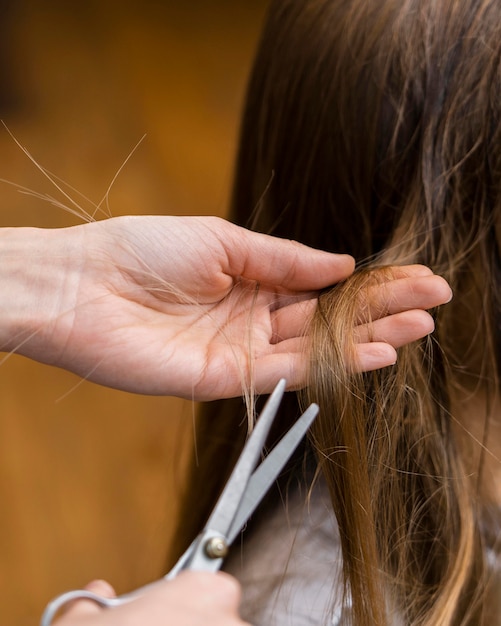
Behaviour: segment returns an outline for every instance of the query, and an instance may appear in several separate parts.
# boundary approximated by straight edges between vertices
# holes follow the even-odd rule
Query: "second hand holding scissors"
[[[286,463],[303,438],[318,413],[318,405],[311,404],[255,470],[256,466],[264,448],[268,433],[276,415],[285,390],[286,382],[281,380],[269,398],[236,464],[224,489],[203,530],[192,543],[169,573],[164,576],[168,581],[184,570],[218,571],[231,545],[271,486]],[[40,626],[51,626],[55,615],[69,602],[84,599],[92,601],[104,608],[113,608],[132,601],[158,582],[156,581],[129,593],[113,598],[107,598],[85,590],[76,590],[63,593],[48,604],[42,617]]]

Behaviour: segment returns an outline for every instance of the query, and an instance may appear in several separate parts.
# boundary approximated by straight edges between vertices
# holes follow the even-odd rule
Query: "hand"
[[[151,587],[141,596],[129,603],[113,609],[103,609],[91,602],[83,600],[74,603],[61,619],[56,621],[55,626],[235,626],[247,626],[238,616],[238,608],[240,600],[240,589],[237,581],[225,573],[184,572],[171,581],[162,581]],[[95,593],[108,597],[114,597],[114,590],[104,581],[96,581],[85,587]]]
[[[200,400],[238,396],[251,378],[258,393],[270,392],[280,377],[286,378],[290,389],[303,385],[307,363],[303,333],[316,304],[317,290],[346,278],[353,270],[353,258],[313,250],[299,244],[248,231],[219,218],[184,217],[129,217],[112,219],[60,230],[3,229],[0,249],[0,346],[6,351],[15,351],[40,361],[63,367],[98,383],[140,393],[174,395]],[[360,369],[373,369],[395,362],[394,347],[430,332],[434,325],[427,314],[419,310],[419,324],[413,326],[414,309],[433,307],[451,298],[447,283],[424,268],[410,268],[407,277],[395,281],[396,298],[388,284],[382,296],[394,302],[391,313],[407,312],[386,318],[385,343],[366,341],[359,343]]]
[[[452,297],[452,293],[446,281],[434,275],[429,268],[421,265],[412,265],[372,270],[367,274],[358,274],[358,283],[351,279],[341,286],[341,290],[348,287],[358,324],[353,331],[353,336],[356,347],[355,362],[351,362],[349,354],[345,355],[346,365],[354,371],[368,371],[380,368],[382,360],[387,359],[389,365],[397,361],[397,353],[395,349],[433,332],[434,328],[434,319],[424,310],[448,302]],[[366,278],[377,275],[379,283],[369,279],[365,285]]]

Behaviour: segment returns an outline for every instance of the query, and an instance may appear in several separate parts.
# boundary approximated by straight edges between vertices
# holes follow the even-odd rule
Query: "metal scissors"
[[[229,548],[277,477],[281,470],[301,441],[318,413],[318,406],[312,403],[256,469],[258,461],[263,451],[268,433],[276,415],[284,393],[286,384],[285,380],[281,380],[267,401],[252,433],[247,441],[230,477],[213,510],[203,530],[192,543],[170,572],[164,576],[163,580],[173,579],[182,570],[200,570],[217,572],[220,568]],[[129,593],[113,598],[102,597],[92,592],[84,590],[76,590],[63,593],[48,604],[43,614],[40,626],[50,626],[57,613],[68,603],[76,600],[85,599],[92,601],[104,608],[116,607],[134,600],[160,581],[156,581]]]

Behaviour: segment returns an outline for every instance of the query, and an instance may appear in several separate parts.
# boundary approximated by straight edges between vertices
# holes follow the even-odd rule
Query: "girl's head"
[[[456,299],[437,314],[436,342],[402,351],[397,368],[363,378],[349,376],[339,362],[356,307],[346,306],[356,284],[360,287],[372,278],[358,276],[338,290],[323,296],[315,319],[309,397],[322,405],[315,436],[319,462],[328,481],[341,534],[347,584],[354,596],[358,624],[383,623],[383,588],[390,587],[406,623],[446,624],[480,620],[485,586],[484,539],[480,531],[488,494],[483,486],[484,457],[489,454],[489,427],[499,401],[501,232],[501,3],[497,0],[280,0],[272,1],[249,85],[234,187],[233,215],[238,222],[329,250],[353,254],[364,266],[423,262],[450,282]],[[464,398],[480,398],[468,416],[462,408]]]
[[[501,226],[501,2],[493,0],[272,0],[249,86],[235,180],[232,217],[239,223],[321,248],[353,254],[367,270],[322,297],[313,324],[309,397],[322,405],[312,443],[330,490],[342,542],[346,589],[352,594],[356,624],[383,624],[393,604],[406,624],[434,625],[494,623],[488,616],[486,550],[496,549],[496,539],[484,532],[491,495],[485,484],[485,468],[492,466],[490,427],[499,417]],[[402,350],[396,367],[364,376],[353,376],[342,366],[357,308],[351,305],[353,292],[385,277],[378,265],[424,263],[449,280],[456,297],[437,313],[435,339]]]

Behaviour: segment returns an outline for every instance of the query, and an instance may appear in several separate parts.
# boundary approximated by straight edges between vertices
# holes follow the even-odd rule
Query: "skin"
[[[111,609],[102,609],[92,602],[86,601],[78,601],[56,622],[57,626],[135,626],[139,625],[158,626],[250,626],[238,617],[238,608],[240,601],[240,587],[236,580],[224,573],[184,572],[170,582],[161,581],[143,595],[129,604]],[[116,594],[107,582],[95,581],[87,585],[87,589],[106,597],[112,597]]]
[[[303,386],[307,362],[305,328],[316,305],[318,291],[347,277],[354,270],[354,258],[311,249],[297,243],[255,233],[214,217],[145,216],[115,218],[63,229],[4,228],[0,232],[0,348],[75,372],[91,381],[131,392],[168,395],[204,400],[238,396],[251,380],[257,393],[270,392],[280,378],[286,378],[290,390]],[[381,286],[373,296],[375,321],[370,341],[363,318],[354,332],[359,342],[356,369],[369,370],[390,365],[396,361],[396,348],[433,331],[433,320],[425,310],[449,301],[452,293],[446,282],[421,265],[400,268],[396,278]]]

